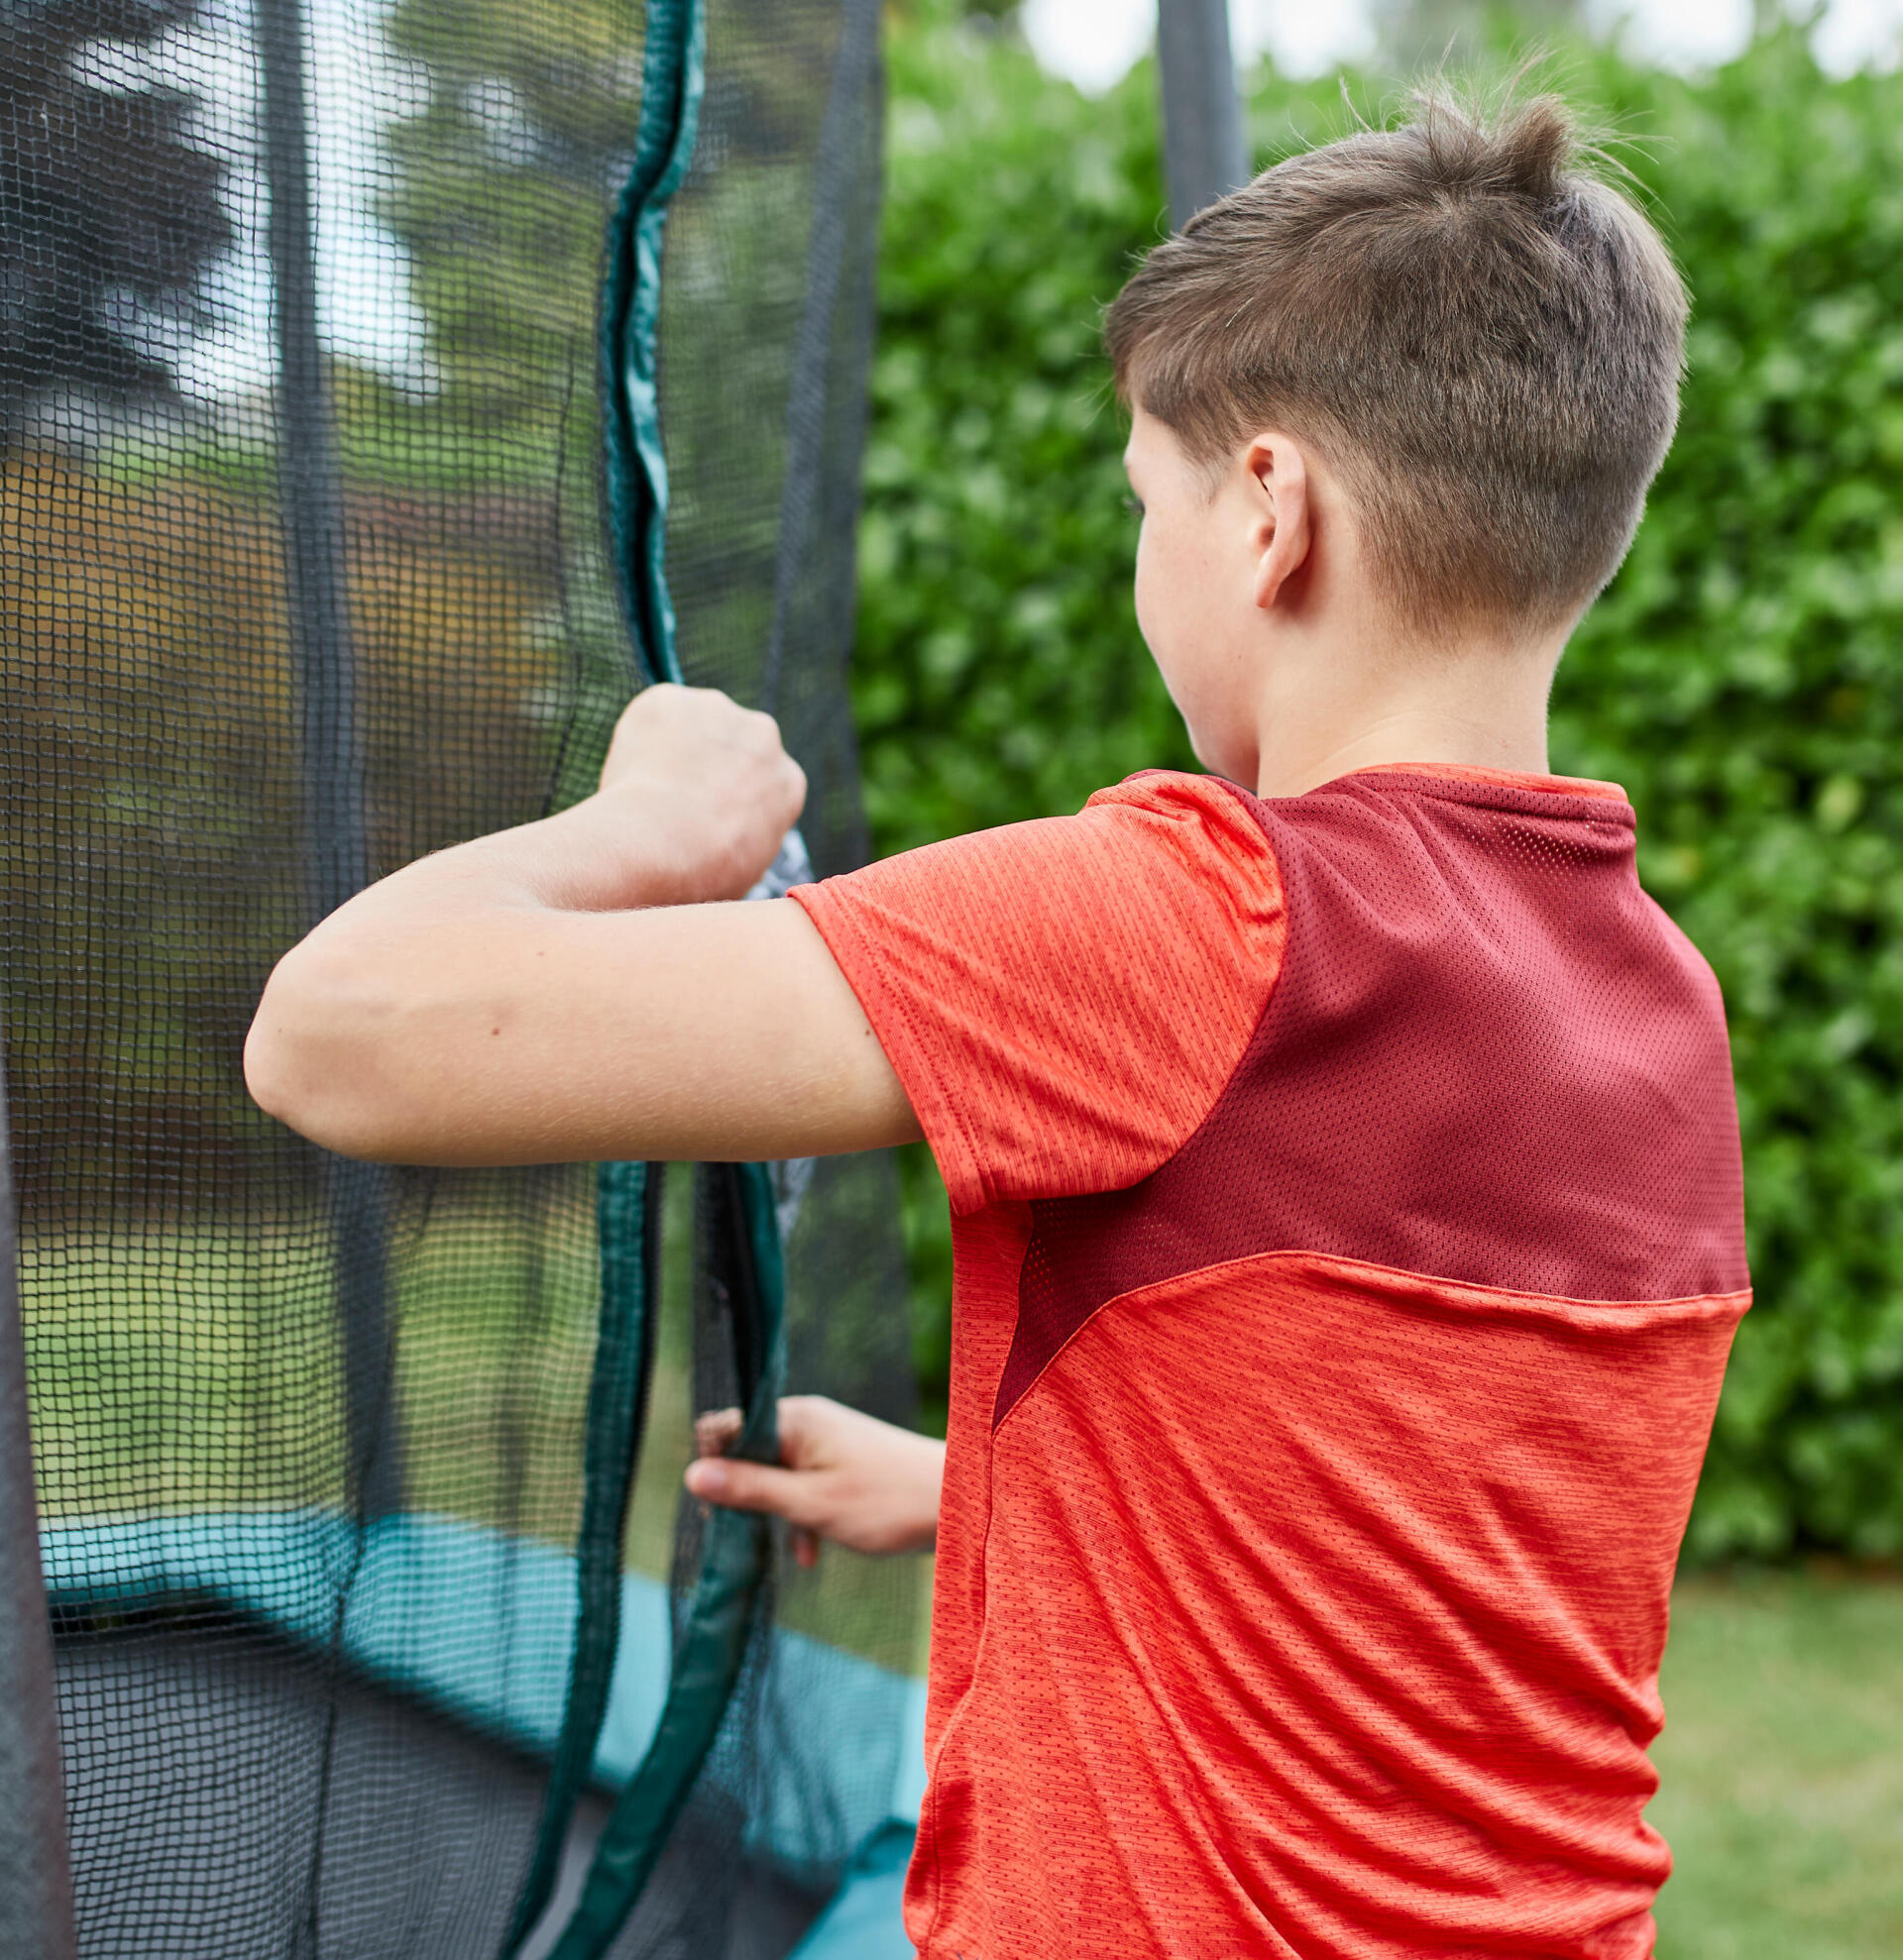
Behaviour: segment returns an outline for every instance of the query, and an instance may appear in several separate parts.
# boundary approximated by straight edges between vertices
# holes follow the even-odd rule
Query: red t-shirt
[[[1295,798],[1263,802],[1215,779],[1152,773],[1096,796],[1078,817],[1023,824],[925,849],[796,893],[862,1002],[940,1160],[954,1211],[953,1362],[927,1728],[930,1783],[907,1897],[907,1931],[928,1960],[1115,1956],[1645,1960],[1668,1850],[1645,1822],[1670,1582],[1735,1325],[1747,1304],[1737,1137],[1723,1007],[1710,969],[1635,882],[1633,812],[1613,786],[1428,767],[1362,771]]]

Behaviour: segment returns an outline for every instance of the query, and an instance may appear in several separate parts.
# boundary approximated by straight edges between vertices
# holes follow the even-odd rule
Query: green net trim
[[[503,1951],[512,1956],[546,1909],[559,1871],[562,1848],[599,1744],[620,1632],[620,1552],[650,1384],[658,1282],[660,1167],[637,1162],[603,1165],[598,1198],[602,1269],[602,1297],[586,1426],[583,1517],[578,1543],[579,1613],[567,1696],[537,1842]]]
[[[664,559],[668,486],[655,372],[662,253],[668,207],[692,161],[704,83],[704,0],[649,0],[636,157],[612,224],[600,326],[609,528],[630,635],[644,681],[681,679]],[[580,1613],[568,1696],[537,1844],[503,1952],[512,1957],[547,1908],[576,1804],[590,1773],[605,1715],[618,1635],[620,1548],[651,1374],[657,1291],[660,1166],[618,1162],[602,1166],[599,1193],[602,1298],[585,1448],[584,1516],[578,1552]],[[575,1910],[550,1953],[550,1960],[599,1960],[631,1913],[717,1737],[757,1627],[773,1545],[764,1519],[719,1510],[708,1520],[698,1578],[673,1650],[666,1700],[649,1750],[615,1803]],[[720,1236],[710,1253],[734,1311],[735,1360],[747,1406],[735,1453],[768,1462],[777,1459],[776,1406],[784,1376],[783,1264],[770,1176],[764,1164],[710,1166],[735,1231]]]

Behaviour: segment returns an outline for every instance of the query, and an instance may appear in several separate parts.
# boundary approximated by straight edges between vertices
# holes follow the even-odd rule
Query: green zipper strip
[[[649,0],[636,156],[611,227],[600,335],[609,529],[634,654],[646,681],[681,679],[664,560],[668,484],[655,376],[661,265],[667,207],[692,162],[705,79],[705,0]],[[585,1449],[585,1501],[578,1557],[580,1611],[568,1697],[537,1844],[503,1952],[509,1960],[546,1909],[577,1801],[587,1780],[605,1717],[619,1628],[620,1550],[651,1373],[657,1293],[660,1166],[603,1164],[599,1194],[603,1296]],[[708,1520],[699,1579],[675,1645],[664,1708],[647,1754],[612,1809],[579,1903],[549,1960],[598,1960],[630,1914],[718,1734],[758,1625],[773,1542],[764,1519],[717,1509]],[[733,1454],[777,1460],[776,1406],[784,1378],[783,1266],[771,1182],[763,1164],[709,1167],[739,1230],[722,1235],[714,1272],[731,1300],[746,1418]]]
[[[663,565],[669,482],[660,424],[657,360],[663,243],[669,206],[692,162],[705,86],[705,0],[648,0],[640,117],[633,163],[611,225],[599,335],[609,530],[630,635],[647,679],[680,682],[675,617]]]
[[[617,1798],[604,1829],[579,1905],[547,1960],[600,1960],[625,1923],[655,1866],[720,1729],[761,1620],[772,1550],[771,1526],[762,1517],[715,1508],[707,1519],[699,1578],[675,1645],[668,1692],[656,1733],[638,1770]],[[782,1256],[768,1171],[764,1164],[710,1165],[706,1173],[723,1183],[722,1202],[740,1229],[723,1238],[719,1266],[734,1312],[736,1354],[752,1364],[741,1386],[746,1411],[741,1437],[730,1453],[768,1462],[777,1459],[777,1404],[785,1370]]]
[[[597,1199],[603,1291],[586,1422],[583,1513],[578,1545],[579,1615],[567,1698],[534,1854],[502,1952],[509,1960],[546,1908],[560,1868],[561,1853],[580,1794],[587,1783],[608,1704],[620,1622],[621,1549],[651,1378],[659,1282],[661,1166],[627,1161],[601,1166]]]

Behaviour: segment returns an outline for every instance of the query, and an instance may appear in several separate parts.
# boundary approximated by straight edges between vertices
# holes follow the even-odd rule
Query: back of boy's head
[[[1529,99],[1489,120],[1432,91],[1417,98],[1414,120],[1294,156],[1202,212],[1150,254],[1109,310],[1105,333],[1120,395],[1170,427],[1191,460],[1215,468],[1258,431],[1279,428],[1316,447],[1352,497],[1369,572],[1402,624],[1431,636],[1476,626],[1545,629],[1569,622],[1610,579],[1626,550],[1675,425],[1687,305],[1682,283],[1658,235],[1627,199],[1583,169],[1575,121],[1556,97]]]

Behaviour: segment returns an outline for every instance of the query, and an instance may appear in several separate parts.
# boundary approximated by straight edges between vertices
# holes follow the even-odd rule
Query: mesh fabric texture
[[[1576,796],[1378,771],[1269,803],[1230,791],[1264,828],[1287,896],[1287,941],[1270,1005],[1223,1092],[1183,1147],[1150,1177],[1124,1191],[1037,1203],[1012,1355],[998,1388],[1000,1421],[1060,1349],[1104,1301],[1184,1272],[1283,1249],[1320,1252],[1466,1283],[1570,1299],[1675,1299],[1735,1291],[1748,1283],[1739,1229],[1742,1198],[1722,1005],[1702,962],[1629,875],[1635,817],[1622,797]]]
[[[599,1286],[593,1171],[394,1172],[327,1160],[256,1112],[242,1092],[240,1042],[272,959],[355,887],[444,843],[532,817],[585,792],[635,672],[603,521],[596,345],[604,240],[638,124],[645,20],[625,0],[30,0],[0,19],[0,985],[20,1207],[23,1301],[82,1954],[472,1957],[501,1942],[532,1849],[573,1637],[573,1557]],[[878,168],[876,8],[857,0],[712,0],[699,147],[668,223],[659,330],[661,412],[673,489],[666,554],[685,676],[776,710],[813,787],[803,833],[822,875],[863,855],[845,682]],[[890,1801],[916,1582],[911,1572],[831,1554],[816,1575],[785,1566],[713,1751],[617,1954],[783,1952]],[[666,1623],[695,1568],[700,1520],[676,1505],[693,1413],[729,1395],[696,1175],[670,1179],[653,1390],[622,1558],[633,1604],[616,1708],[666,1670]],[[903,1420],[911,1399],[891,1164],[876,1156],[818,1164],[787,1243],[789,1381]],[[577,1841],[640,1751],[612,1708]]]

